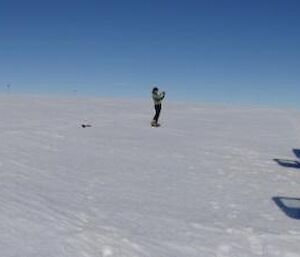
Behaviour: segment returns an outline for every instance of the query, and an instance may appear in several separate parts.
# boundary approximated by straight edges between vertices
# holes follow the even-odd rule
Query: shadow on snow
[[[300,159],[300,149],[293,149],[293,151],[296,157]]]
[[[273,200],[280,209],[289,217],[295,219],[299,219],[300,221],[300,198],[282,197],[278,196],[272,198]],[[300,169],[300,162],[297,160],[276,159],[273,159],[277,164],[283,167],[290,168]],[[300,159],[300,149],[293,149],[293,152],[295,156],[299,159]]]
[[[293,160],[277,159],[272,159],[276,162],[281,166],[288,168],[295,168],[300,169],[300,163],[297,161]]]
[[[300,219],[300,198],[281,197],[273,197],[272,199],[281,210],[289,217],[295,219]]]
[[[283,167],[289,168],[293,168],[300,169],[300,162],[296,160],[279,159],[273,159],[277,164]],[[293,149],[293,152],[298,159],[300,159],[300,150],[298,149]]]

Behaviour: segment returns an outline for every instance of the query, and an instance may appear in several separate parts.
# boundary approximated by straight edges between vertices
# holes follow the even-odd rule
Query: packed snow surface
[[[300,120],[300,112],[294,110],[251,107],[196,105],[164,102],[161,120],[162,126],[158,128],[149,127],[153,113],[153,107],[150,101],[140,101],[97,99],[1,96],[0,102],[0,252],[2,257],[249,257],[300,257]],[[82,128],[80,124],[88,124],[92,127]]]

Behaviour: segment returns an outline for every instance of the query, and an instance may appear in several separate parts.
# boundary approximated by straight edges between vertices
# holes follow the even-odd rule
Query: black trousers
[[[160,115],[161,109],[161,104],[156,104],[155,107],[155,115],[153,119],[157,124]]]

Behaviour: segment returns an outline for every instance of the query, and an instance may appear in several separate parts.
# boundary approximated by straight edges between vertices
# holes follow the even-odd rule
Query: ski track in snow
[[[151,102],[147,103],[104,99],[95,99],[0,96],[0,122],[0,254],[6,257],[59,257],[201,257],[300,257],[300,251],[300,170],[295,163],[300,160],[292,151],[300,147],[300,111],[286,110],[252,107],[213,106],[165,103],[161,118],[162,128],[150,128],[149,123],[153,114]],[[81,128],[81,124],[91,124],[92,128]],[[288,205],[285,209],[278,205],[278,201]],[[288,166],[283,160],[291,161]]]

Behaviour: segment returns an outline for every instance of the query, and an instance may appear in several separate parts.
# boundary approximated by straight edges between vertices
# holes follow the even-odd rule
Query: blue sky
[[[29,1],[2,0],[0,4],[0,78],[1,92],[5,92],[7,83],[11,85],[11,91],[17,93],[54,94],[66,95],[71,94],[122,97],[148,97],[153,83],[167,91],[168,98],[173,100],[224,103],[259,104],[268,105],[300,105],[300,0],[213,0],[199,1],[153,0],[119,1],[115,0],[57,1]]]

